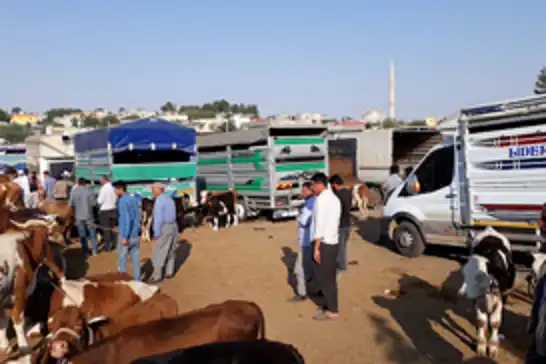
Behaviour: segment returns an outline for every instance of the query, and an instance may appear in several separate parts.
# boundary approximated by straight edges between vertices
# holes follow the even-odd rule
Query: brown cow
[[[9,181],[4,181],[0,183],[0,207],[9,207],[10,209],[14,209],[18,208],[23,207],[22,198],[22,193],[21,189],[19,185],[13,182]]]
[[[351,185],[347,185],[347,188],[352,191],[353,199],[352,197],[353,208],[358,208],[359,211],[362,218],[367,218],[368,214],[368,207],[369,205],[373,206],[381,204],[382,200],[380,195],[375,191],[363,183],[356,183]]]
[[[118,334],[94,345],[80,353],[69,357],[69,362],[74,364],[85,363],[115,364],[128,363],[138,358],[209,343],[230,341],[263,339],[265,335],[265,322],[262,310],[254,303],[246,301],[226,301],[222,303],[210,305],[204,308],[192,311],[177,317],[154,321],[124,329]],[[51,352],[52,356],[60,357],[58,352]]]
[[[68,203],[64,201],[52,200],[43,200],[38,203],[38,210],[48,215],[54,215],[59,224],[59,232],[61,233],[65,243],[70,243],[71,239],[71,233],[75,225],[75,219],[72,207]]]
[[[13,298],[13,307],[11,314],[17,338],[17,342],[20,350],[29,346],[24,330],[24,313],[27,302],[27,290],[38,269],[43,265],[49,268],[58,278],[63,276],[61,269],[55,264],[52,252],[47,240],[48,228],[37,224],[37,220],[29,220],[22,225],[28,229],[23,231],[10,225],[11,221],[5,212],[0,210],[0,264],[2,268],[0,272],[0,349],[8,349],[7,330],[9,319],[4,313],[6,302]]]

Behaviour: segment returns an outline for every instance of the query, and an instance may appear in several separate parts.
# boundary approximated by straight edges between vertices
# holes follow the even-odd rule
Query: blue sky
[[[544,24],[546,0],[471,0],[313,1],[187,0],[95,0],[35,0],[19,1],[1,0],[0,41],[3,49],[0,64],[0,107],[9,108],[18,105],[27,110],[39,111],[58,106],[89,108],[145,107],[157,108],[168,99],[178,104],[198,104],[220,98],[236,102],[257,103],[263,114],[320,111],[337,116],[348,115],[357,116],[366,109],[388,106],[388,68],[390,59],[396,60],[397,82],[397,117],[408,119],[447,115],[466,105],[529,95],[539,70],[546,62],[546,28]]]

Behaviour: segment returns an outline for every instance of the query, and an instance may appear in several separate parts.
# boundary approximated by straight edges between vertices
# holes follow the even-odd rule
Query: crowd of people
[[[100,176],[101,187],[96,197],[85,179],[79,178],[75,184],[71,181],[71,174],[66,170],[58,180],[45,171],[43,182],[38,179],[35,173],[24,170],[17,170],[17,177],[12,180],[21,188],[23,203],[26,208],[37,208],[40,194],[46,200],[54,200],[67,203],[72,207],[76,226],[80,240],[83,257],[86,261],[90,255],[99,255],[99,251],[110,252],[117,250],[119,272],[126,272],[129,257],[132,263],[134,280],[141,280],[140,253],[140,225],[141,213],[138,200],[127,192],[127,185],[122,181],[112,183],[107,176]],[[174,200],[170,195],[164,193],[166,186],[160,183],[156,183],[151,186],[151,192],[155,199],[153,214],[154,241],[151,261],[153,268],[152,282],[158,282],[174,275],[175,263],[175,252],[179,235],[176,220],[176,212]],[[99,230],[102,237],[102,248],[99,250],[98,237]]]

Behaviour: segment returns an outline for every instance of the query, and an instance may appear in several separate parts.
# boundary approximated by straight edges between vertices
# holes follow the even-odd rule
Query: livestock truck
[[[196,130],[160,119],[143,119],[108,128],[94,130],[76,134],[74,139],[75,159],[75,178],[83,178],[91,182],[97,191],[100,176],[108,175],[115,181],[119,180],[127,182],[129,192],[138,197],[151,197],[151,192],[149,186],[154,182],[161,182],[167,185],[166,192],[175,197],[186,194],[195,199],[195,182],[197,170],[196,163]]]
[[[279,125],[265,125],[242,130],[198,136],[197,140],[198,158],[197,164],[198,176],[198,191],[219,191],[236,190],[238,197],[238,210],[241,217],[254,216],[262,212],[270,213],[272,219],[277,219],[295,216],[303,201],[300,193],[302,181],[310,178],[315,172],[328,173],[328,157],[327,128],[323,126]]]
[[[348,183],[362,182],[380,192],[380,187],[389,175],[389,169],[392,164],[399,164],[402,173],[407,166],[415,166],[426,154],[430,148],[442,140],[440,132],[436,128],[419,127],[411,127],[405,128],[372,130],[366,129],[362,126],[338,126],[334,125],[329,127],[328,143],[329,147],[330,173],[341,175]]]
[[[546,96],[542,95],[463,108],[453,119],[440,126],[444,130],[445,140],[432,148],[418,164],[412,174],[394,191],[384,207],[384,217],[389,221],[389,235],[401,254],[412,257],[421,255],[428,245],[436,244],[466,247],[470,237],[489,226],[508,236],[515,250],[530,251],[537,250],[544,241],[538,223],[546,198]]]

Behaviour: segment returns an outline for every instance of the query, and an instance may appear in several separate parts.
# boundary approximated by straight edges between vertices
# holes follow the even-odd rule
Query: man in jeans
[[[103,234],[103,243],[105,251],[111,251],[115,248],[116,242],[116,235],[113,229],[116,225],[117,220],[116,205],[117,197],[113,187],[108,178],[109,177],[103,175],[100,178],[101,187],[99,193],[97,201],[100,207],[99,210],[99,219],[100,225],[104,227]]]
[[[316,197],[311,226],[311,237],[313,241],[313,256],[315,263],[315,270],[325,302],[322,313],[314,317],[315,320],[328,320],[336,318],[338,314],[337,266],[338,249],[339,241],[339,225],[341,213],[341,205],[339,200],[335,194],[328,187],[328,178],[324,173],[320,172],[315,174],[311,180],[314,193]]]
[[[121,181],[114,183],[113,187],[117,196],[118,220],[118,270],[125,273],[127,270],[127,264],[128,256],[130,255],[133,268],[133,279],[139,281],[141,276],[140,271],[140,236],[139,232],[140,224],[140,209],[137,200],[128,194],[126,184]]]
[[[96,255],[98,251],[97,236],[95,227],[93,223],[93,208],[95,204],[95,200],[93,195],[89,188],[86,185],[86,181],[82,178],[77,180],[77,185],[70,191],[69,204],[73,208],[77,227],[81,242],[84,259],[87,259],[90,254]],[[90,251],[87,240],[88,232],[91,235],[92,247]]]
[[[338,175],[330,176],[330,183],[334,192],[340,200],[341,206],[341,214],[339,232],[339,249],[337,263],[339,271],[346,271],[348,267],[347,248],[351,230],[351,218],[350,211],[352,203],[352,195],[351,191],[343,186],[344,182],[342,178]]]
[[[302,186],[301,196],[306,200],[304,205],[297,219],[298,232],[300,248],[294,267],[294,273],[296,277],[297,284],[296,289],[296,295],[289,300],[289,302],[296,302],[305,300],[308,296],[307,284],[313,279],[313,250],[311,238],[311,221],[315,200],[310,182],[305,182]]]

